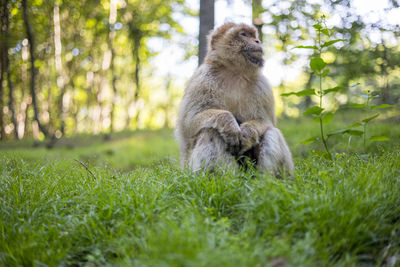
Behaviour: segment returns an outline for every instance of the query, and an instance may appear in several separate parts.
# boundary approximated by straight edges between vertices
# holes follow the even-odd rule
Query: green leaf
[[[354,108],[365,108],[365,104],[350,104],[349,107]]]
[[[321,115],[322,119],[322,123],[327,123],[331,122],[334,116],[334,114],[329,112]],[[316,122],[320,122],[320,117],[315,117],[312,119]]]
[[[346,132],[347,134],[355,136],[361,136],[365,133],[363,131],[359,130],[348,129]]]
[[[369,139],[369,141],[386,141],[390,140],[388,137],[384,136],[371,136]]]
[[[18,14],[19,10],[18,8],[13,8],[11,12],[11,17],[13,17]]]
[[[346,86],[338,86],[324,90],[324,95],[325,95],[332,92],[336,92],[340,90],[345,89],[348,87]]]
[[[88,29],[94,28],[95,24],[96,26],[97,20],[93,18],[90,18],[86,20],[86,28],[90,28]]]
[[[292,92],[281,94],[281,96],[288,96],[293,95],[300,96],[311,95],[315,95],[315,90],[313,89],[307,89],[305,90],[304,90],[296,92]]]
[[[320,114],[323,110],[324,109],[317,106],[313,106],[315,107],[308,108],[305,112],[303,112],[304,115],[308,115],[312,114],[313,115],[320,115]]]
[[[316,46],[296,46],[293,48],[307,49],[311,49],[318,50],[318,47]]]
[[[340,129],[342,130],[338,130],[327,134],[328,137],[341,134],[345,134],[348,130],[349,129]]]
[[[313,150],[312,153],[317,156],[322,157],[326,159],[329,159],[330,161],[331,158],[327,152],[325,151],[317,150]],[[320,171],[320,173],[319,171],[320,175],[327,174],[327,171]]]
[[[321,30],[322,28],[323,27],[319,24],[316,24],[312,26],[317,30]]]
[[[322,74],[323,77],[327,76],[327,74],[331,71],[329,69],[325,69]]]
[[[346,129],[343,129],[333,132],[327,134],[328,137],[335,135],[343,134],[347,134],[355,136],[362,136],[364,132],[360,130]]]
[[[363,125],[360,123],[356,123],[354,124],[353,124],[347,127],[348,129],[361,126]]]
[[[327,123],[331,122],[334,117],[334,114],[330,112],[329,113],[325,113],[322,120],[323,123]]]
[[[38,59],[37,58],[34,62],[34,67],[39,68],[40,68],[44,65],[43,61],[42,61]]]
[[[372,116],[364,119],[363,121],[362,119],[362,122],[367,123],[372,120],[379,116],[381,114],[376,114]]]
[[[323,60],[323,59],[319,57],[314,57],[316,58],[311,59],[310,64],[311,69],[314,71],[321,72],[322,69],[327,65]]]
[[[303,90],[296,93],[296,96],[306,96],[315,95],[315,89],[305,89],[307,90]]]
[[[394,107],[397,105],[382,104],[381,105],[377,105],[371,106],[371,109],[378,109],[385,108]]]
[[[311,137],[311,138],[304,140],[301,142],[299,143],[302,144],[309,144],[314,142],[318,140],[318,137]]]
[[[329,37],[330,35],[328,29],[322,29],[321,32],[322,33]]]
[[[348,41],[345,39],[335,39],[337,40],[333,40],[325,42],[321,47],[322,48],[327,47],[338,42],[344,41]]]

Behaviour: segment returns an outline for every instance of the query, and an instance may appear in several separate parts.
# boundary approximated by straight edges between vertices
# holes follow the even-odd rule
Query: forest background
[[[329,48],[322,56],[325,62],[330,63],[330,70],[325,86],[360,84],[329,96],[326,101],[328,110],[351,109],[351,105],[365,102],[360,96],[364,90],[379,92],[379,96],[373,99],[374,103],[398,104],[400,92],[399,2],[395,0],[375,2],[371,1],[306,1],[302,0],[280,1],[202,1],[203,9],[197,1],[149,0],[55,1],[43,0],[25,1],[3,0],[1,5],[0,140],[31,138],[42,140],[46,137],[54,140],[79,133],[104,134],[130,129],[174,127],[179,103],[183,93],[185,83],[204,55],[205,45],[204,36],[214,27],[226,21],[253,23],[259,30],[266,52],[266,65],[264,72],[274,86],[278,117],[301,117],[303,111],[319,100],[313,96],[281,98],[282,93],[316,87],[318,80],[315,75],[308,67],[307,58],[312,52],[293,48],[297,45],[312,45],[312,39],[316,34],[311,25],[324,14],[327,19],[327,25],[334,33],[333,39],[347,39]],[[398,109],[392,108],[379,118],[398,121]]]

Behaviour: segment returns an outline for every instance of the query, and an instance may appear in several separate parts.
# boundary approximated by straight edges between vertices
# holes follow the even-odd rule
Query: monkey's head
[[[264,54],[260,40],[258,38],[258,33],[255,27],[244,24],[226,23],[214,31],[209,36],[209,44],[207,58],[209,60],[215,60],[224,61],[229,64],[233,64],[240,67],[245,68],[251,66],[259,68],[263,66],[264,62],[263,56]]]

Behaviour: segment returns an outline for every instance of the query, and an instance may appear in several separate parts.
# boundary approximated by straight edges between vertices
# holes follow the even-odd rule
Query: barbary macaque
[[[210,34],[208,51],[203,64],[196,71],[188,83],[180,107],[177,124],[176,136],[180,146],[181,167],[190,167],[193,171],[204,170],[213,170],[218,167],[238,168],[242,157],[246,156],[255,162],[257,169],[261,171],[267,171],[276,176],[280,176],[284,173],[292,173],[294,168],[291,153],[280,130],[276,128],[276,121],[274,101],[272,90],[266,79],[261,72],[264,62],[263,58],[264,52],[255,28],[244,24],[226,23]]]

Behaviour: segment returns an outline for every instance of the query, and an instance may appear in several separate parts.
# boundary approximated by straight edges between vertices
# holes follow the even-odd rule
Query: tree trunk
[[[134,122],[135,122],[135,126],[137,129],[138,125],[138,121],[140,113],[139,109],[137,105],[140,91],[141,87],[140,86],[140,70],[141,64],[139,52],[141,37],[140,35],[136,36],[135,37],[135,42],[134,40],[135,46],[133,52],[135,60],[135,81],[136,89],[133,100],[135,106],[136,112]]]
[[[3,103],[4,95],[3,83],[4,75],[4,60],[3,45],[1,45],[0,52],[0,56],[1,64],[0,62],[1,67],[0,72],[0,140],[4,140],[5,138],[5,127],[3,110],[4,106],[4,101]]]
[[[13,124],[14,128],[14,136],[17,140],[18,138],[18,127],[14,103],[14,89],[13,84],[11,78],[10,64],[8,51],[9,47],[8,46],[9,34],[8,29],[9,31],[9,7],[8,0],[4,0],[3,18],[2,29],[4,34],[5,40],[3,48],[4,50],[3,54],[5,58],[3,59],[5,64],[3,65],[4,69],[7,74],[7,83],[9,91],[9,101],[8,103],[9,109],[11,113],[11,120]]]
[[[55,56],[56,78],[56,82],[58,89],[60,93],[58,101],[58,107],[60,123],[60,130],[62,135],[66,134],[65,133],[66,108],[65,97],[65,89],[63,73],[62,66],[62,57],[61,59],[62,51],[61,33],[60,20],[60,16],[59,7],[56,3],[53,9],[54,31],[54,36]]]
[[[115,52],[113,45],[113,43],[116,33],[114,27],[115,21],[116,23],[117,11],[117,1],[115,0],[110,0],[110,8],[109,23],[110,25],[109,30],[110,28],[108,39],[108,43],[111,53],[110,63],[112,90],[113,91],[112,104],[110,115],[110,133],[112,133],[114,128],[114,122],[115,122],[114,118],[115,110],[117,95],[116,81],[115,70],[114,62]]]
[[[84,125],[89,125],[92,123],[91,119],[91,115],[90,110],[91,112],[91,106],[92,98],[95,93],[94,86],[94,74],[92,71],[88,71],[86,74],[86,87],[85,89],[87,93],[86,104],[86,106],[87,114],[85,118]],[[91,127],[92,129],[95,127]],[[79,130],[79,125],[78,128]]]
[[[262,30],[263,24],[262,18],[262,14],[264,10],[262,6],[262,1],[260,0],[252,0],[252,21],[253,25],[257,28],[260,41],[262,42],[263,38]]]
[[[110,132],[113,132],[114,128],[115,120],[115,110],[117,99],[117,93],[116,82],[117,78],[115,74],[114,60],[115,52],[114,48],[112,47],[112,43],[113,37],[111,41],[110,39],[110,43],[111,47],[110,46],[111,54],[111,60],[110,64],[112,80],[111,79],[112,85],[113,94],[112,99],[112,106],[110,114]],[[115,32],[110,33],[113,34],[115,34]]]
[[[5,70],[5,60],[7,51],[5,49],[6,45],[5,43],[7,42],[0,42],[0,96],[0,140],[5,140],[5,129],[4,112],[3,114],[4,106],[4,90],[3,85]],[[0,13],[1,25],[5,25],[6,14],[7,6],[7,1],[5,1],[1,7],[0,5]],[[0,27],[0,34],[1,40],[5,40],[5,31],[4,27]]]
[[[27,95],[26,96],[27,76],[28,76],[27,72],[28,50],[28,42],[25,38],[22,42],[22,51],[21,55],[22,55],[21,76],[21,100],[18,117],[18,131],[19,139],[22,139],[24,136],[26,131],[28,115],[27,112],[29,106],[30,100],[29,91]]]
[[[214,0],[200,0],[200,6],[199,21],[200,19],[199,28],[199,37],[198,60],[198,65],[200,66],[203,62],[207,52],[207,48],[208,44],[207,36],[209,33],[214,27]]]
[[[382,38],[382,44],[384,49],[383,50],[382,57],[383,61],[381,65],[381,74],[384,81],[384,84],[382,84],[381,95],[381,103],[393,104],[396,101],[393,101],[390,93],[389,86],[389,80],[388,63],[387,48],[385,43],[383,40],[383,36]]]
[[[93,121],[94,125],[93,130],[93,134],[99,134],[102,132],[103,128],[103,124],[104,96],[103,90],[104,84],[107,80],[105,79],[104,74],[99,71],[94,73],[94,86],[96,98],[96,103],[94,103],[95,106],[93,116]]]
[[[34,64],[35,60],[34,47],[35,43],[34,42],[34,37],[31,26],[29,22],[28,12],[27,7],[27,0],[22,0],[22,9],[24,22],[26,30],[27,38],[29,43],[30,57],[31,68],[30,71],[31,77],[30,90],[32,98],[32,103],[34,111],[34,118],[38,125],[39,129],[44,135],[45,137],[49,137],[48,131],[45,128],[41,123],[39,119],[39,113],[36,96],[35,87],[36,72]]]
[[[75,99],[73,96],[71,103],[71,108],[70,110],[72,111],[71,114],[72,117],[74,122],[74,126],[71,132],[72,132],[75,134],[77,133],[78,125],[78,120],[79,108],[76,103]],[[74,91],[75,89],[75,85],[74,80],[72,77],[69,84],[71,88],[71,91]],[[68,69],[71,70],[71,66],[69,66]]]
[[[9,92],[9,108],[11,113],[11,117],[14,128],[14,136],[17,140],[19,136],[18,131],[18,125],[17,121],[15,108],[14,103],[14,89],[13,84],[11,78],[11,73],[9,65],[9,61],[8,50],[7,48],[5,62],[6,62],[5,67],[7,74],[7,81]]]

